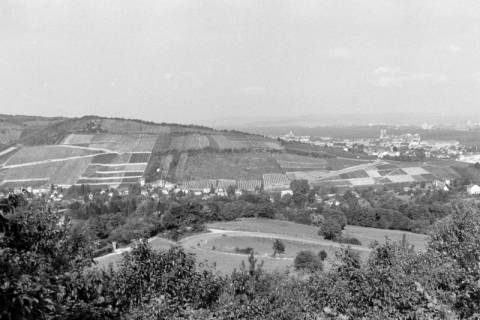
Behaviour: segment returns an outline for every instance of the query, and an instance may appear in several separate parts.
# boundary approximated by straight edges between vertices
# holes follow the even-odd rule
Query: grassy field
[[[287,221],[256,218],[246,218],[244,219],[239,219],[234,221],[209,223],[206,228],[208,228],[241,231],[246,231],[270,233],[274,233],[308,239],[319,239],[318,233],[318,228],[313,226],[305,225]]]
[[[294,223],[289,221],[251,218],[225,222],[208,223],[208,228],[219,229],[245,231],[261,232],[293,236],[302,239],[314,239],[312,240],[322,239],[317,235],[318,228],[314,226]],[[408,241],[415,245],[417,249],[424,249],[428,237],[426,235],[418,234],[402,231],[382,229],[369,228],[357,226],[347,226],[344,231],[345,235],[356,237],[362,242],[362,247],[368,248],[371,242],[376,241],[380,243],[384,243],[387,237],[392,240],[401,240],[403,234],[405,234]]]
[[[396,230],[391,230],[371,228],[357,226],[353,226],[349,225],[344,229],[344,235],[347,236],[354,237],[361,241],[363,246],[369,245],[371,243],[375,241],[381,243],[385,243],[386,239],[397,241],[401,241],[404,234],[405,235],[407,242],[414,245],[416,250],[424,250],[428,240],[428,236],[426,235]]]
[[[258,262],[263,264],[264,269],[270,271],[278,271],[293,270],[293,262],[298,251],[309,250],[315,253],[324,249],[328,255],[325,265],[326,270],[330,267],[339,245],[333,242],[323,240],[317,233],[318,228],[313,226],[298,224],[286,221],[265,219],[250,218],[227,222],[221,222],[211,223],[206,226],[210,229],[230,230],[225,233],[203,233],[183,238],[178,245],[183,245],[186,251],[195,254],[198,265],[205,263],[215,266],[216,270],[225,274],[229,274],[236,268],[238,269],[243,261],[247,263],[248,255],[238,253],[235,249],[253,248]],[[362,243],[362,248],[357,249],[364,261],[368,256],[368,247],[372,241],[385,242],[387,237],[392,240],[401,240],[404,233],[408,242],[415,245],[416,249],[421,250],[425,249],[426,236],[417,234],[399,231],[347,226],[344,234],[358,238]],[[174,244],[170,241],[160,238],[154,238],[149,242],[154,250],[167,250]],[[97,267],[106,267],[111,263],[116,264],[121,258],[121,254],[109,255],[94,260],[98,263]],[[279,238],[284,238],[285,252],[274,258],[272,246],[277,234]],[[253,233],[249,235],[235,233],[235,231],[243,231]]]
[[[187,252],[194,253],[198,264],[204,264],[213,265],[218,272],[225,274],[230,274],[235,269],[240,269],[240,265],[244,262],[247,267],[248,265],[248,255],[234,254],[218,251],[195,249],[190,249],[186,248]],[[292,265],[292,259],[283,259],[279,258],[275,259],[270,257],[257,257],[257,263],[263,263],[263,270],[283,272],[288,269],[293,270]]]
[[[273,239],[260,238],[244,236],[223,236],[225,237],[217,238],[201,245],[210,249],[214,248],[219,251],[235,253],[237,248],[242,249],[249,247],[254,248],[255,255],[259,257],[271,257],[273,253]],[[315,245],[294,241],[284,240],[286,251],[280,256],[286,258],[294,258],[299,251],[304,250],[310,250],[314,252],[324,249],[329,251],[333,254],[336,250],[334,248],[327,246]]]

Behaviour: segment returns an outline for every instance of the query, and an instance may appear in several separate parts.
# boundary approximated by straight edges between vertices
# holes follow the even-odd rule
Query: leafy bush
[[[285,249],[285,244],[279,239],[275,239],[273,243],[273,254],[274,258],[278,253],[284,253]]]
[[[328,255],[326,251],[322,249],[322,250],[318,252],[319,259],[320,258],[323,262],[328,256]]]
[[[339,237],[337,241],[340,243],[353,245],[357,245],[360,246],[362,244],[357,238],[351,237]]]
[[[304,251],[300,251],[296,256],[294,260],[294,266],[296,270],[302,270],[310,272],[321,271],[323,270],[323,263],[321,259],[316,255],[312,252],[308,250]]]

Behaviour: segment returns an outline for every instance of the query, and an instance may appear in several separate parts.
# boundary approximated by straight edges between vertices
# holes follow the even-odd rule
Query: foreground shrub
[[[275,239],[272,246],[273,250],[273,255],[275,258],[276,254],[281,254],[285,252],[285,244],[279,239]]]
[[[309,272],[322,271],[323,269],[323,263],[319,256],[315,255],[313,252],[306,250],[304,251],[300,251],[296,256],[294,260],[294,266],[296,270],[301,270]]]
[[[340,243],[353,245],[357,245],[360,246],[362,244],[357,238],[351,237],[340,237],[336,240]]]
[[[248,255],[254,252],[254,249],[250,247],[242,248],[240,248],[236,247],[235,250],[236,253],[244,254],[248,254]]]

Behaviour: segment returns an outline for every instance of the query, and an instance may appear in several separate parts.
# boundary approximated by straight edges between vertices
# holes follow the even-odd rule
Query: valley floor
[[[174,242],[158,237],[154,237],[149,240],[151,245],[154,249],[165,250],[174,245],[182,245],[186,251],[195,254],[199,264],[214,265],[217,270],[222,273],[229,273],[240,266],[242,261],[247,262],[248,257],[246,254],[238,253],[237,249],[253,248],[258,262],[263,262],[263,268],[270,271],[276,270],[280,271],[293,270],[293,260],[298,252],[304,250],[310,250],[316,253],[321,250],[325,250],[328,256],[325,266],[328,270],[337,250],[345,245],[326,240],[317,235],[317,227],[279,220],[250,218],[226,222],[211,223],[207,225],[208,232],[185,237],[178,242]],[[427,236],[408,232],[351,226],[347,226],[344,231],[345,235],[357,238],[362,242],[362,246],[352,246],[352,248],[360,253],[361,257],[365,259],[370,251],[369,245],[374,241],[382,243],[389,239],[395,241],[400,241],[405,233],[407,242],[414,245],[417,250],[423,250],[427,241]],[[128,247],[119,250],[119,252],[106,255],[95,259],[98,267],[106,267],[111,263],[115,264],[120,261],[122,252],[129,251]],[[284,242],[286,249],[284,253],[275,257],[272,256],[273,239],[279,239]]]

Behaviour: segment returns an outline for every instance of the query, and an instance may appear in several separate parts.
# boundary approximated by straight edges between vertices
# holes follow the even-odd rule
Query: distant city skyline
[[[79,116],[90,114],[102,116],[136,118],[153,121],[214,125],[226,119],[244,121],[278,118],[298,118],[314,116],[358,114],[371,115],[373,122],[378,114],[401,114],[408,118],[423,114],[442,115],[446,118],[471,115],[480,116],[480,2],[471,0],[461,1],[434,0],[416,1],[377,0],[361,1],[312,0],[296,1],[239,0],[223,1],[210,0],[146,1],[70,0],[6,0],[0,2],[0,113],[58,116]]]

